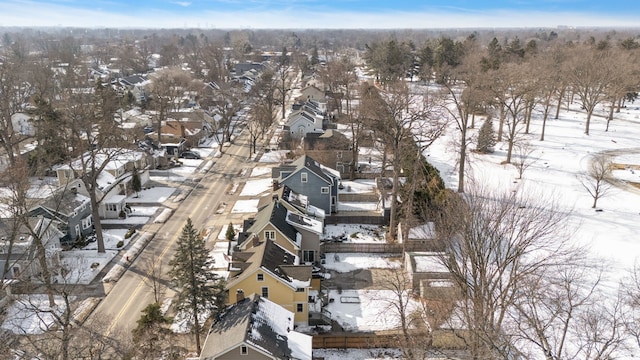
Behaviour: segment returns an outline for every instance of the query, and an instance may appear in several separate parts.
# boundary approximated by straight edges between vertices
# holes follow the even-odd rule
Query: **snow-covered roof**
[[[213,324],[202,349],[201,358],[217,357],[244,345],[249,346],[258,351],[280,358],[307,360],[312,360],[312,336],[307,335],[294,331],[294,313],[265,298],[252,294],[229,307]]]
[[[440,254],[432,252],[413,252],[409,254],[415,263],[415,267],[414,271],[418,273],[450,273],[446,266],[442,263]]]
[[[418,240],[427,239],[434,239],[436,234],[435,233],[435,225],[432,221],[427,223],[423,224],[409,229],[408,238],[411,240],[420,239]]]
[[[300,214],[294,213],[288,210],[287,211],[286,218],[286,222],[291,225],[295,227],[302,228],[317,234],[322,234],[323,228],[323,224],[322,222]]]

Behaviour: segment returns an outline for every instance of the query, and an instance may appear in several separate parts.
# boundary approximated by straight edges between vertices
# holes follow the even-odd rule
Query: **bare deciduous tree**
[[[570,237],[566,230],[567,213],[560,211],[557,203],[531,195],[526,197],[513,193],[506,194],[490,192],[482,189],[475,189],[463,196],[457,195],[450,197],[446,206],[436,222],[438,236],[445,251],[440,261],[452,272],[453,280],[462,293],[462,300],[457,302],[449,325],[453,334],[464,341],[473,359],[508,358],[517,353],[514,333],[507,331],[509,314],[522,295],[522,286],[528,276],[544,272],[548,266],[565,260],[574,253],[569,244]]]
[[[180,101],[191,82],[191,74],[178,68],[168,68],[155,74],[150,85],[150,91],[152,99],[152,105],[155,111],[155,122],[157,134],[157,139],[158,143],[162,143],[162,122],[168,119],[169,113],[177,111],[180,107]]]
[[[591,48],[579,48],[573,54],[572,58],[574,62],[571,70],[568,74],[572,85],[572,89],[578,97],[582,108],[586,111],[585,134],[589,135],[591,119],[596,106],[605,101],[607,88],[612,80],[612,65],[609,61],[609,52],[605,50],[598,50]]]
[[[393,154],[392,161],[393,185],[391,197],[390,223],[389,234],[392,239],[396,238],[399,179],[401,172],[401,161],[403,157],[403,150],[409,149],[414,152],[415,147],[407,145],[415,143],[423,150],[429,147],[443,133],[447,123],[445,118],[436,110],[434,99],[422,94],[415,94],[411,92],[407,84],[403,82],[389,84],[387,92],[381,93],[373,86],[366,87],[362,96],[362,112],[366,106],[365,116],[369,125],[383,144],[386,152]]]
[[[611,180],[612,162],[611,157],[605,154],[600,154],[593,156],[590,160],[586,173],[578,176],[581,184],[593,199],[592,208],[596,208],[598,200],[606,195],[610,187],[609,181]]]
[[[534,153],[534,149],[529,142],[523,141],[522,142],[518,142],[514,145],[516,158],[515,161],[512,161],[512,165],[517,169],[518,173],[518,179],[522,179],[524,172],[535,162],[531,155]]]

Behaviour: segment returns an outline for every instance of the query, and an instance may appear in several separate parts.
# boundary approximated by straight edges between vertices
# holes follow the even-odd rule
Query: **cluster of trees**
[[[438,202],[421,202],[423,217],[435,221],[442,253],[440,261],[450,272],[457,291],[452,297],[427,304],[419,318],[427,319],[432,329],[445,329],[464,345],[473,359],[543,358],[548,359],[600,359],[628,356],[640,350],[637,327],[639,306],[638,271],[634,268],[618,284],[601,260],[594,258],[578,245],[568,224],[568,213],[555,202],[552,195],[537,194],[495,193],[477,184],[465,184],[468,146],[475,142],[477,152],[491,152],[498,141],[507,144],[506,163],[514,164],[521,179],[530,162],[531,147],[523,135],[533,132],[532,115],[535,110],[541,111],[540,142],[545,140],[544,128],[549,117],[558,118],[560,109],[575,102],[587,114],[583,133],[590,134],[592,117],[598,115],[604,120],[602,130],[607,132],[615,113],[628,101],[635,99],[639,84],[637,39],[595,41],[593,37],[584,42],[546,43],[542,46],[534,39],[524,42],[515,37],[501,43],[495,38],[483,46],[473,34],[461,42],[443,38],[428,42],[419,51],[411,44],[393,39],[378,42],[366,48],[366,61],[380,85],[366,87],[360,94],[360,112],[371,111],[369,124],[375,135],[395,157],[407,158],[418,168],[422,158],[419,150],[414,157],[415,143],[429,145],[430,134],[436,137],[441,133],[426,131],[410,122],[402,122],[423,107],[405,102],[396,108],[398,98],[409,99],[404,88],[416,73],[425,81],[435,83],[436,94],[420,94],[421,104],[429,104],[430,112],[419,112],[418,124],[431,128],[444,113],[458,133],[455,144],[459,157],[459,194],[436,192],[426,197]],[[592,158],[587,173],[580,177],[584,187],[594,199],[593,208],[606,192],[611,171],[611,158],[602,154]],[[410,318],[402,295],[392,304],[403,320],[403,338],[401,345],[407,358],[421,359],[430,343],[429,335],[413,335],[408,331]],[[403,206],[411,208],[418,197],[409,177],[404,187]],[[400,294],[404,292],[407,279],[391,279],[389,287]],[[483,116],[485,120],[476,137],[470,136],[469,129],[475,128],[475,115]],[[400,137],[413,147],[393,146],[402,131],[412,134]],[[434,176],[434,187],[425,190],[438,189],[439,176]],[[392,169],[403,169],[403,164],[393,161]],[[396,189],[398,171],[392,170]],[[606,113],[595,112],[598,107],[607,108]],[[401,217],[408,218],[411,212],[406,210]],[[494,134],[493,118],[499,126]]]
[[[58,228],[54,221],[34,221],[29,212],[42,199],[32,198],[34,193],[50,194],[51,190],[46,182],[42,182],[42,191],[34,191],[34,180],[51,175],[54,165],[69,166],[69,175],[78,179],[89,195],[98,248],[98,252],[106,252],[98,209],[102,200],[98,179],[112,159],[138,148],[138,143],[144,136],[141,128],[125,130],[120,124],[123,111],[134,105],[128,95],[118,92],[108,83],[89,81],[87,56],[69,39],[58,42],[45,53],[33,51],[33,45],[16,40],[1,49],[0,59],[0,145],[3,157],[0,185],[3,189],[2,242],[3,274],[11,273],[15,258],[21,255],[16,250],[26,233],[34,238],[32,251],[23,254],[35,254],[33,267],[39,271],[19,273],[21,285],[17,291],[26,294],[44,291],[45,305],[39,297],[26,295],[19,300],[24,311],[45,319],[53,330],[25,336],[16,336],[3,331],[1,335],[2,350],[21,349],[19,356],[42,356],[52,359],[91,358],[150,358],[159,354],[157,346],[145,353],[150,340],[144,325],[134,335],[110,328],[96,316],[81,324],[77,320],[80,305],[78,275],[73,276],[65,266],[52,260],[56,255],[45,248],[41,238]],[[203,79],[194,79],[193,74],[174,67],[158,73],[150,90],[154,95],[149,106],[156,110],[157,128],[178,105],[185,91],[203,88]],[[187,312],[195,311],[193,327],[199,335],[203,326],[197,315],[222,308],[224,297],[220,295],[223,283],[208,276],[205,280],[210,288],[199,286],[201,281],[194,276],[197,286],[191,288],[184,278],[189,275],[179,270],[189,259],[181,258],[172,263],[181,304],[191,305]],[[157,302],[162,291],[160,267],[157,263],[149,267]],[[228,119],[239,107],[230,108],[229,103],[238,104],[242,98],[229,94],[230,102],[213,104],[228,112]],[[28,114],[33,121],[23,123],[24,129],[14,129],[15,117],[22,112]],[[199,237],[194,238],[191,230],[186,237],[186,249],[197,250]],[[27,156],[21,155],[25,144],[37,140],[37,149]],[[64,186],[56,190],[58,199],[75,190]],[[227,121],[221,131],[229,139],[234,127]],[[143,316],[157,320],[157,310],[149,307]],[[133,176],[132,191],[140,191],[139,176]],[[54,206],[61,209],[67,205],[59,200]],[[9,282],[2,282],[3,294]],[[98,56],[102,48],[88,56]],[[224,84],[231,84],[227,74]],[[200,249],[196,255],[208,254]],[[205,301],[205,295],[214,297]],[[31,329],[23,329],[27,335]]]
[[[424,80],[436,82],[445,93],[443,99],[448,104],[444,108],[455,123],[459,133],[458,142],[459,192],[464,192],[465,166],[468,145],[476,139],[471,137],[468,130],[474,128],[476,115],[493,118],[498,126],[494,141],[486,128],[477,149],[483,153],[492,148],[495,142],[506,142],[507,149],[505,163],[513,163],[514,151],[519,152],[525,147],[523,135],[532,133],[532,113],[539,110],[542,114],[542,120],[538,127],[541,141],[545,141],[545,126],[550,117],[557,119],[561,108],[576,104],[587,114],[583,133],[590,134],[593,116],[603,118],[604,131],[608,131],[616,113],[629,101],[633,101],[637,95],[640,76],[636,69],[639,58],[635,39],[595,41],[593,37],[584,42],[539,42],[534,39],[525,42],[516,37],[502,43],[495,38],[485,45],[481,44],[473,34],[462,41],[455,41],[446,37],[426,42],[422,49],[411,51],[412,46],[398,46],[396,40],[388,40],[367,48],[366,58],[368,65],[383,85],[409,78],[409,69],[404,64],[413,64],[415,72]],[[599,107],[608,109],[606,113],[595,112]]]

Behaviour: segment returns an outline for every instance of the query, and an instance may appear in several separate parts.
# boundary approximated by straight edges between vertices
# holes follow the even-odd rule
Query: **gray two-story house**
[[[60,270],[60,258],[61,246],[60,239],[65,235],[58,229],[62,226],[59,222],[42,217],[33,217],[28,219],[26,224],[14,218],[6,218],[0,219],[0,279],[26,279],[40,276],[42,272],[42,264],[37,249],[42,248],[45,253],[44,259],[51,275],[55,276]],[[36,244],[41,241],[41,247]]]
[[[310,204],[323,210],[328,214],[335,213],[337,209],[338,195],[338,187],[340,179],[340,174],[335,170],[322,165],[320,163],[306,155],[303,156],[289,164],[285,164],[272,168],[272,176],[276,185],[281,186],[286,185],[295,192],[306,196]]]
[[[73,246],[80,237],[92,234],[94,230],[90,201],[89,197],[83,195],[78,191],[82,184],[79,180],[75,180],[67,186],[56,191],[48,198],[39,204],[32,207],[29,212],[29,216],[41,216],[55,221],[60,224],[59,229],[64,235],[60,240],[62,247],[68,247]]]
[[[270,202],[261,206],[255,218],[245,220],[243,232],[239,234],[237,249],[244,250],[253,247],[257,241],[271,240],[283,248],[299,257],[303,263],[313,263],[319,260],[320,244],[320,235],[322,234],[324,225],[322,221],[306,215],[284,200],[273,197]]]

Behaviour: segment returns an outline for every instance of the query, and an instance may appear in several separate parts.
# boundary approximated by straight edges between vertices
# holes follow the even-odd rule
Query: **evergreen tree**
[[[226,238],[228,241],[232,241],[234,239],[235,235],[235,230],[234,230],[232,222],[230,222],[226,231],[226,235],[225,233]]]
[[[141,181],[140,176],[136,167],[134,166],[132,174],[131,182],[130,183],[132,191],[136,192],[136,197],[138,197],[138,194],[142,189]]]
[[[495,133],[491,119],[487,118],[484,122],[479,130],[478,135],[476,150],[481,153],[489,153],[493,152],[494,147],[496,144],[496,140]]]
[[[189,322],[193,327],[196,342],[197,352],[201,351],[200,337],[201,327],[201,319],[205,316],[212,316],[215,310],[220,311],[224,300],[223,295],[224,285],[221,279],[210,270],[213,266],[213,259],[208,256],[209,251],[205,247],[205,241],[198,233],[189,217],[177,243],[177,249],[173,259],[169,263],[171,268],[169,274],[178,288],[177,299],[177,310],[188,314],[190,318]]]
[[[139,353],[154,356],[152,355],[161,356],[161,350],[164,346],[163,342],[171,331],[165,326],[171,324],[171,319],[163,316],[159,303],[151,303],[143,310],[140,319],[137,320],[137,327],[132,330],[133,339],[138,347]]]

